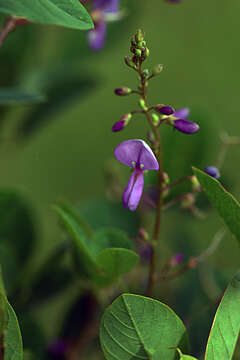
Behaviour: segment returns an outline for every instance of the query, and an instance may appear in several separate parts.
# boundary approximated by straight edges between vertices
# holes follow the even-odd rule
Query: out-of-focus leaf
[[[47,341],[44,329],[43,328],[39,321],[35,319],[31,311],[26,311],[19,316],[19,322],[21,325],[21,330],[22,336],[24,343],[24,349],[28,349],[31,354],[32,358],[41,360],[45,358],[44,355],[46,355]],[[24,350],[24,360],[26,355]]]
[[[122,275],[130,271],[133,267],[137,265],[139,261],[139,257],[134,251],[126,249],[120,248],[109,248],[100,252],[97,256],[97,261],[99,265],[105,274],[111,278],[116,279]]]
[[[238,201],[227,191],[224,188],[219,181],[200,170],[196,168],[193,168],[194,173],[198,179],[201,185],[212,204],[215,207],[219,214],[221,216],[231,232],[240,242],[240,205]]]
[[[118,229],[112,228],[103,228],[105,229],[98,230],[94,235],[91,242],[89,244],[89,248],[93,256],[97,256],[101,251],[110,248],[119,248],[132,249],[134,244],[133,243],[133,242],[127,235],[124,231]]]
[[[34,224],[33,224],[31,211],[28,207],[23,197],[13,190],[2,190],[0,193],[0,261],[2,265],[6,282],[7,292],[11,292],[14,288],[21,273],[20,269],[24,270],[24,266],[27,262],[33,250],[35,242],[35,235]]]
[[[169,307],[158,301],[142,296],[130,294],[123,294],[114,301],[107,309],[102,317],[100,331],[100,340],[102,349],[107,360],[127,360],[142,359],[157,360],[161,359],[168,360],[175,360],[176,353],[169,347],[179,347],[186,352],[189,352],[188,343],[188,339],[185,327],[180,319]]]
[[[93,28],[93,24],[92,20],[90,16],[83,5],[77,0],[23,0],[19,1],[11,0],[1,0],[0,8],[0,12],[28,19],[32,22],[43,24],[57,25],[64,26],[70,28],[82,30],[87,30]]]
[[[4,339],[4,343],[6,344],[6,348],[4,356],[4,360],[22,360],[23,358],[23,347],[21,334],[17,318],[13,309],[9,303],[7,303],[8,313],[8,322]]]
[[[25,90],[16,88],[0,88],[0,105],[21,105],[32,104],[41,103],[45,101],[46,101],[46,99],[44,95],[37,93],[31,93]]]
[[[136,236],[138,232],[140,225],[140,220],[139,215],[135,212],[127,212],[126,210],[120,202],[115,202],[108,200],[104,199],[100,199],[95,201],[91,201],[83,205],[79,206],[79,212],[88,222],[92,227],[92,228],[96,230],[103,227],[116,227],[126,232],[131,236]]]
[[[83,276],[89,276],[92,278],[96,277],[99,269],[95,259],[89,251],[87,244],[88,239],[86,238],[86,234],[83,228],[81,219],[79,221],[79,216],[76,215],[73,209],[65,205],[64,207],[60,206],[55,206],[55,210],[59,217],[62,223],[74,242],[74,246],[78,260],[78,264],[80,269]]]
[[[12,190],[2,190],[0,193],[0,243],[10,245],[14,257],[16,257],[19,263],[26,262],[33,249],[34,244],[35,240],[35,232],[30,211],[30,210],[21,195],[16,192]]]
[[[74,256],[76,259],[79,272],[84,276],[100,285],[104,285],[113,281],[113,279],[131,269],[137,263],[138,257],[133,251],[121,252],[122,249],[114,250],[114,258],[110,259],[109,257],[109,253],[99,254],[104,250],[111,248],[116,248],[131,249],[133,246],[133,242],[127,237],[126,233],[120,230],[111,228],[99,230],[90,237],[89,228],[86,234],[86,226],[83,221],[73,209],[65,205],[55,207],[55,210],[59,216],[64,226],[73,240],[74,246]],[[119,260],[127,262],[124,264],[119,264]],[[106,259],[107,263],[103,263]],[[111,271],[115,271],[114,275]]]
[[[70,73],[68,69],[64,68],[55,74],[47,73],[42,75],[43,79],[39,78],[39,85],[42,89],[41,90],[46,94],[48,101],[45,103],[33,108],[31,112],[21,120],[18,130],[18,134],[21,138],[25,138],[31,135],[48,121],[48,124],[51,117],[56,117],[57,114],[62,112],[76,100],[80,101],[89,94],[89,92],[96,87],[96,80],[91,77],[81,76],[79,79],[79,75]]]
[[[233,353],[239,336],[240,330],[240,311],[239,313],[240,305],[240,272],[238,272],[229,284],[220,303],[213,322],[208,341],[204,360],[210,360],[221,359],[228,360],[232,359]]]

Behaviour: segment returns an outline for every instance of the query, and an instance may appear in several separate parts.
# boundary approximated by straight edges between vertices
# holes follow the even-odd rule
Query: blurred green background
[[[225,1],[221,0],[203,1],[183,0],[181,4],[170,4],[162,0],[141,1],[131,0],[121,2],[127,16],[120,22],[109,25],[106,46],[98,53],[91,53],[86,44],[85,33],[62,28],[31,25],[17,29],[6,41],[0,51],[0,86],[21,86],[30,90],[37,90],[40,82],[43,90],[55,84],[55,89],[51,90],[55,97],[54,107],[50,110],[42,107],[36,114],[36,107],[31,106],[1,107],[1,124],[0,147],[1,168],[0,187],[14,188],[24,193],[33,210],[38,239],[35,261],[40,263],[52,247],[56,245],[61,235],[52,206],[59,198],[82,204],[91,199],[104,197],[106,191],[103,168],[107,161],[113,159],[113,150],[122,140],[130,138],[145,138],[147,127],[142,117],[136,118],[122,133],[112,134],[111,127],[123,114],[137,107],[136,97],[117,98],[113,93],[114,88],[123,86],[136,87],[136,75],[124,65],[123,57],[129,54],[129,39],[139,27],[144,30],[151,55],[145,66],[150,68],[158,63],[164,64],[164,71],[150,83],[149,99],[152,104],[161,103],[172,105],[177,109],[188,106],[191,110],[190,119],[199,123],[201,131],[193,136],[185,136],[166,127],[161,130],[164,147],[164,167],[173,180],[191,173],[190,165],[202,168],[215,163],[220,146],[219,133],[224,130],[231,135],[240,135],[239,96],[240,73],[239,20],[240,4],[238,0]],[[198,254],[208,245],[215,233],[222,224],[214,210],[208,217],[200,222],[188,214],[173,210],[166,213],[163,228],[161,253],[171,255],[173,251],[183,251],[187,257]],[[216,282],[216,286],[224,287],[239,266],[239,248],[236,242],[230,235],[226,235],[215,255],[208,260],[207,269],[220,271],[222,275]],[[240,181],[239,160],[240,148],[236,146],[229,149],[222,171],[222,182],[236,197],[240,199]],[[180,289],[189,301],[189,307],[194,306],[190,289],[184,289],[184,282],[177,280],[174,291]],[[31,120],[38,119],[40,126],[30,133],[27,129],[34,129],[26,125],[24,136],[23,123],[32,124]],[[172,298],[172,304],[177,312],[178,305],[176,299]],[[194,273],[193,278],[194,282],[198,275]]]

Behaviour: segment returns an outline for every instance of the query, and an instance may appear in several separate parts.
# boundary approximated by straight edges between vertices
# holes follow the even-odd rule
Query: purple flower
[[[119,0],[93,0],[93,7],[91,13],[94,22],[95,28],[89,31],[87,35],[88,42],[90,47],[93,51],[99,51],[103,46],[105,41],[106,35],[106,26],[107,22],[117,20],[120,18],[119,5]]]
[[[123,142],[117,146],[114,152],[116,159],[122,163],[134,169],[134,170],[123,193],[123,203],[125,208],[129,208],[131,211],[135,211],[138,205],[142,195],[144,183],[144,176],[143,174],[144,170],[159,170],[159,165],[156,158],[151,149],[143,140],[136,139],[132,139]]]
[[[208,166],[206,167],[205,168],[205,172],[209,175],[217,179],[220,177],[220,173],[218,169],[219,168],[217,168],[214,166]]]
[[[189,117],[189,112],[190,112],[188,108],[183,108],[174,112],[172,115],[175,118],[172,122],[172,126],[173,124],[174,128],[183,133],[188,134],[192,134],[198,132],[200,128],[199,125],[193,122],[187,120],[188,115]]]

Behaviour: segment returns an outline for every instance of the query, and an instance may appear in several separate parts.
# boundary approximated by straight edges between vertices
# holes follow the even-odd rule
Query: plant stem
[[[158,187],[159,191],[158,196],[156,208],[156,216],[153,235],[152,242],[152,246],[153,250],[150,262],[150,266],[148,282],[146,293],[147,296],[151,297],[152,295],[153,286],[155,281],[156,266],[157,260],[157,248],[160,231],[161,219],[161,215],[163,200],[162,194],[163,178],[162,152],[162,148],[160,135],[157,127],[153,125],[149,107],[145,111],[146,117],[155,137],[156,143],[153,150],[158,161],[159,166],[158,175]],[[142,64],[140,61],[139,68],[139,74],[141,82],[142,98],[147,106],[146,98],[147,96],[147,91],[146,80],[142,74]]]

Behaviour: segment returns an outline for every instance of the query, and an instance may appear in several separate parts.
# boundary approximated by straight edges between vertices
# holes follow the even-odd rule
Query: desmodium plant
[[[114,92],[118,97],[139,96],[136,108],[123,114],[120,119],[112,124],[112,137],[120,132],[126,136],[123,141],[117,143],[112,152],[112,159],[105,169],[107,185],[107,199],[84,208],[71,206],[63,201],[52,207],[59,220],[64,236],[51,251],[49,256],[31,272],[31,256],[36,239],[34,220],[28,206],[19,194],[11,190],[0,190],[0,251],[3,274],[0,270],[0,360],[76,360],[82,358],[116,360],[140,359],[159,360],[202,360],[229,360],[233,358],[240,331],[240,272],[235,273],[222,296],[212,295],[212,302],[217,308],[207,342],[197,354],[189,347],[194,339],[192,331],[192,320],[182,314],[178,316],[169,305],[167,293],[170,299],[177,296],[171,287],[171,281],[200,267],[215,252],[225,235],[227,227],[239,243],[240,239],[240,204],[222,185],[219,180],[226,152],[230,145],[240,144],[239,138],[221,134],[221,148],[215,164],[205,164],[204,171],[192,166],[192,172],[181,178],[172,180],[165,169],[167,151],[163,145],[164,131],[173,131],[174,135],[194,141],[199,135],[201,123],[191,121],[189,107],[176,109],[170,104],[151,104],[148,95],[151,82],[161,74],[164,65],[158,64],[150,70],[144,66],[150,54],[143,30],[138,30],[129,43],[131,55],[124,58],[126,66],[135,74],[138,81],[137,87],[125,86],[115,88]],[[54,0],[36,1],[34,7],[31,0],[2,0],[0,11],[7,15],[0,36],[0,45],[4,44],[8,34],[19,26],[35,23],[64,26],[73,29],[86,30],[89,47],[94,51],[102,49],[106,40],[108,23],[123,18],[119,0]],[[164,231],[164,213],[177,204],[182,212],[188,212],[198,220],[205,219],[208,214],[207,206],[201,196],[203,191],[224,222],[201,254],[187,258],[181,247],[167,256],[163,250],[167,240]],[[65,290],[69,294],[75,290],[77,294],[71,304],[69,299],[63,297],[67,310],[61,317],[60,325],[51,341],[46,340],[41,330],[40,321],[36,321],[34,311]],[[46,101],[45,96],[8,89],[0,97],[0,105],[40,103]],[[127,127],[135,126],[139,117],[144,118],[148,130],[144,139],[127,137]],[[183,281],[179,291],[191,307],[192,292],[188,292]],[[204,317],[206,312],[200,308],[195,317]],[[202,275],[203,281],[210,276],[210,271]],[[121,171],[131,170],[127,179]],[[169,3],[180,3],[182,0],[165,0]],[[52,319],[48,311],[47,318],[52,328]],[[99,337],[102,352],[95,341]]]

